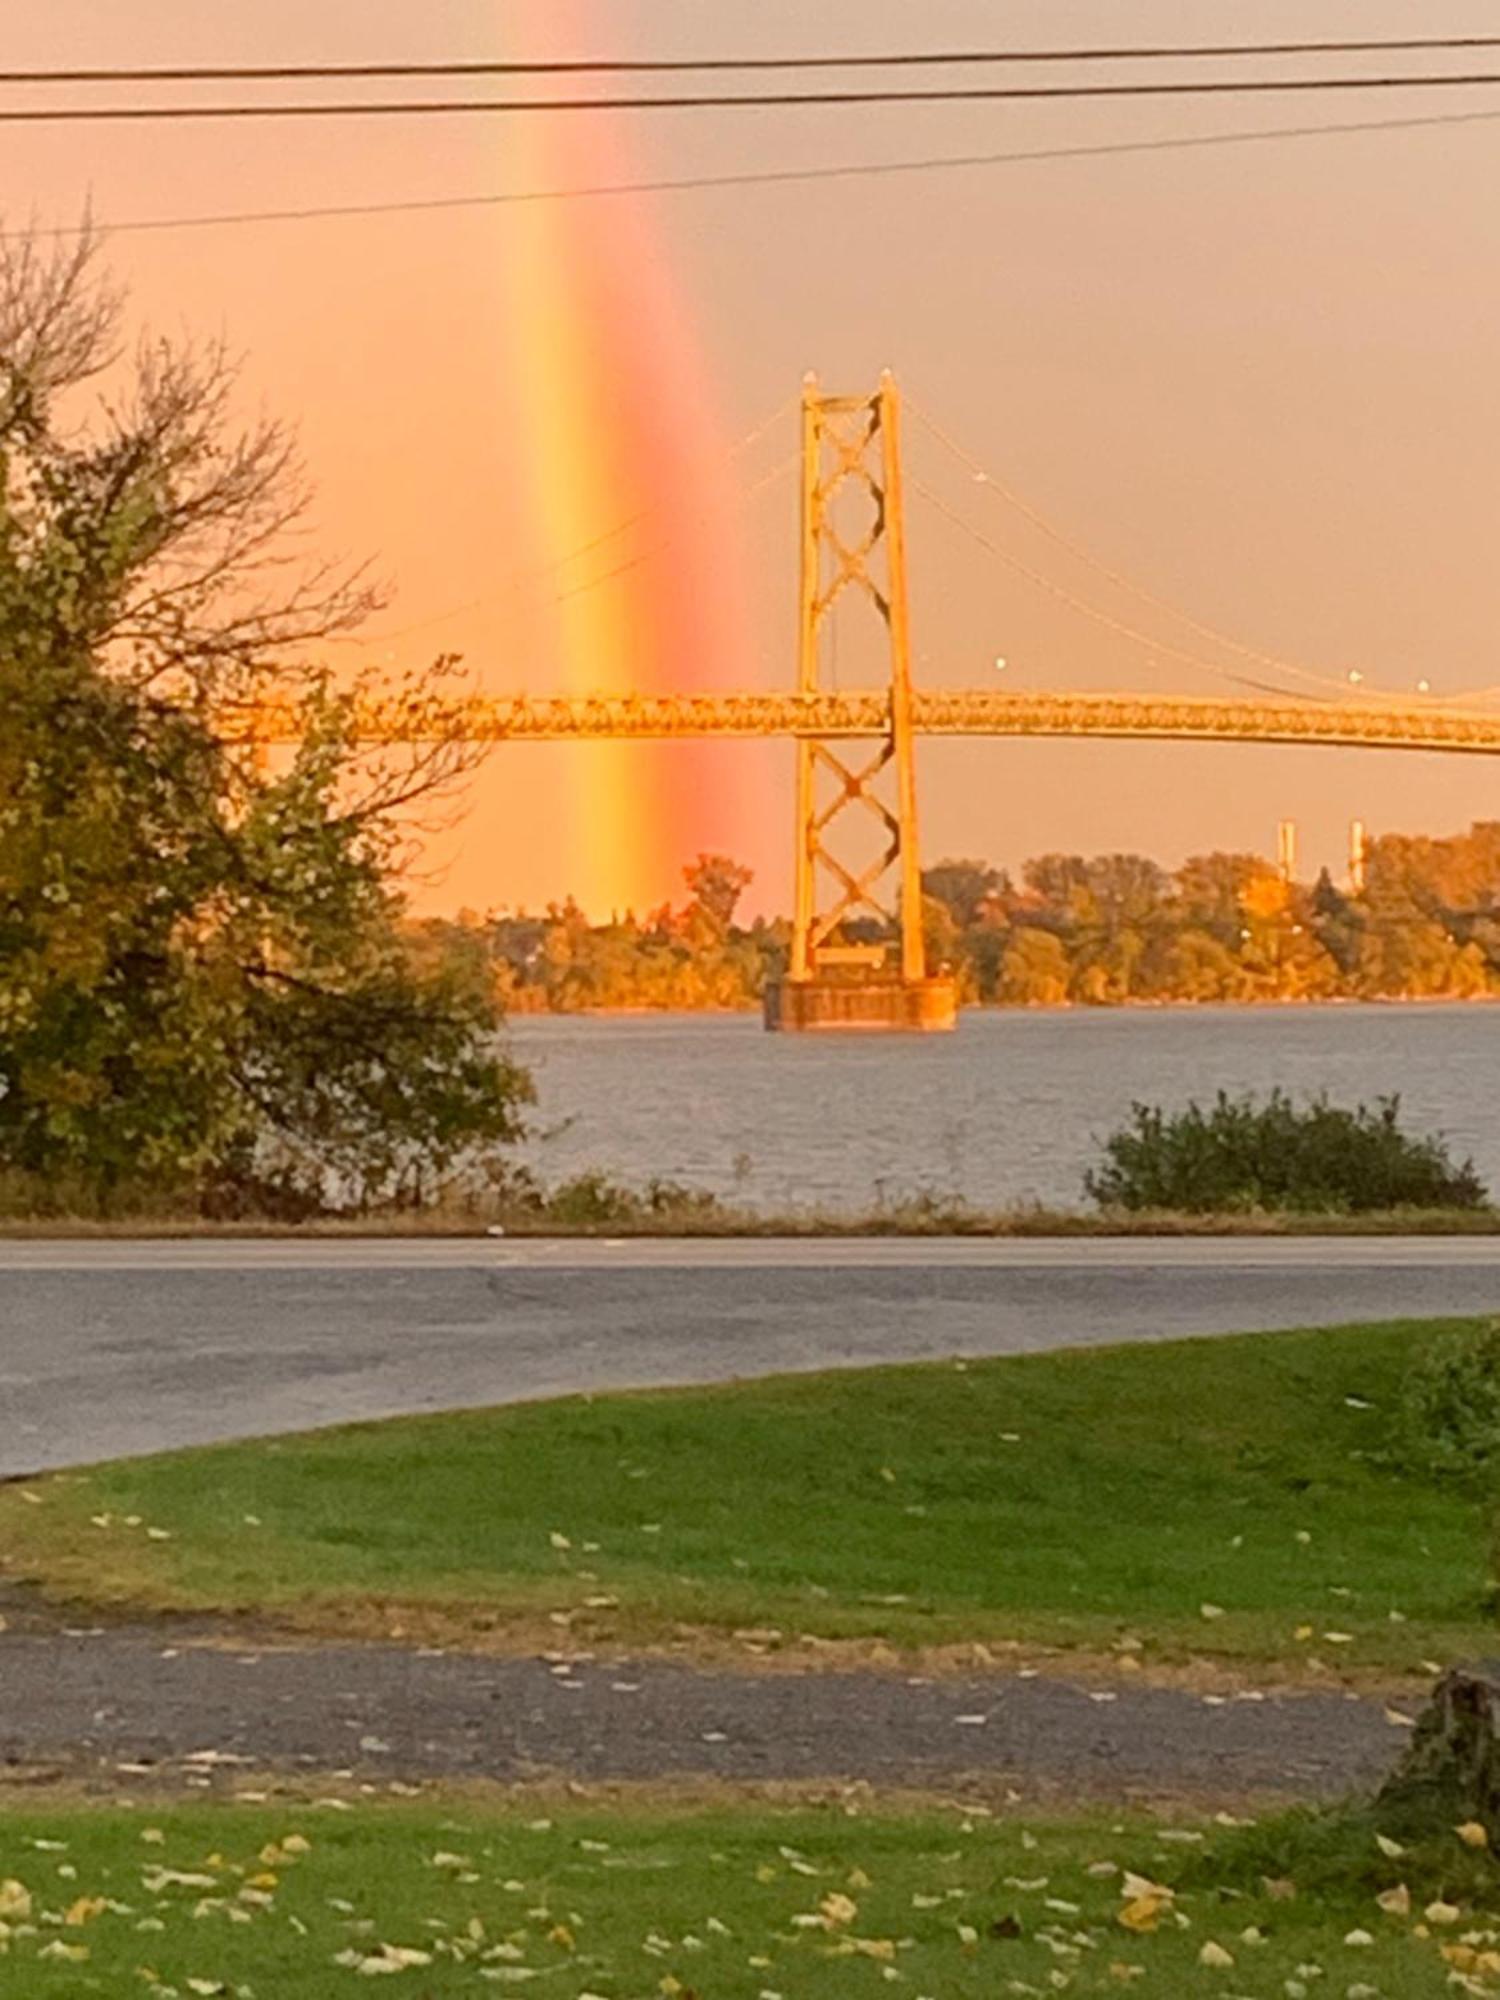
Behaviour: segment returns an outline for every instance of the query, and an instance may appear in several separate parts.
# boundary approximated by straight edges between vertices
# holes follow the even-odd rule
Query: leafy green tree
[[[354,724],[359,685],[336,686],[317,658],[327,640],[356,626],[376,601],[360,576],[292,562],[307,495],[290,437],[275,423],[236,424],[234,370],[222,350],[145,341],[121,357],[121,307],[86,240],[65,251],[25,239],[0,249],[0,1121],[0,1171],[101,1205],[168,1193],[219,1210],[268,1197],[366,1202],[415,1195],[471,1151],[514,1136],[526,1081],[497,1046],[493,983],[477,957],[414,950],[393,886],[412,810],[433,804],[466,774],[471,753],[438,731],[418,748],[362,753]],[[306,718],[300,742],[269,766],[249,737],[255,716],[293,706]],[[392,694],[418,713],[435,685],[424,676]]]

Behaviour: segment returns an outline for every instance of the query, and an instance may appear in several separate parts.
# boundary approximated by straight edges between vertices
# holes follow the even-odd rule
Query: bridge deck
[[[1500,754],[1500,712],[1386,702],[1267,700],[1116,693],[1040,693],[963,689],[916,691],[913,720],[917,731],[933,736],[1070,737],[1232,741]],[[361,733],[370,741],[409,741],[460,734],[475,742],[730,737],[878,738],[890,732],[889,694],[873,689],[803,695],[795,692],[661,695],[603,694],[575,697],[480,696],[432,702],[418,709],[371,704],[361,714]],[[264,709],[234,732],[267,743],[293,741],[301,735],[299,714],[290,706]]]

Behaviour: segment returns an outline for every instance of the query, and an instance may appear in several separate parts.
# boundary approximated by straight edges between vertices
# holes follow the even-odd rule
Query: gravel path
[[[181,1782],[244,1766],[348,1773],[379,1780],[515,1780],[547,1774],[592,1781],[696,1778],[735,1781],[861,1780],[908,1788],[977,1777],[1064,1796],[1240,1798],[1264,1794],[1310,1799],[1336,1795],[1381,1774],[1406,1738],[1381,1701],[1331,1690],[1218,1696],[1154,1687],[1101,1688],[1038,1675],[926,1680],[870,1671],[738,1674],[657,1662],[557,1665],[373,1645],[261,1650],[156,1628],[51,1631],[19,1619],[0,1638],[0,1774],[46,1769],[84,1779],[111,1777],[123,1766],[147,1766]]]

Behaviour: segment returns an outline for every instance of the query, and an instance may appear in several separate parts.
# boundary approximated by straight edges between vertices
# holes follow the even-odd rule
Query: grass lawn
[[[902,1646],[1005,1640],[1204,1656],[1409,1669],[1494,1644],[1485,1595],[1490,1536],[1485,1507],[1461,1489],[1383,1463],[1403,1369],[1437,1324],[1390,1324],[780,1379],[720,1389],[613,1396],[395,1422],[109,1465],[0,1490],[2,1573],[95,1602],[262,1611],[326,1629],[566,1636],[570,1643],[667,1644],[686,1627],[725,1638],[749,1628],[785,1639],[883,1638]]]
[[[570,1809],[550,1820],[474,1809],[375,1805],[340,1813],[314,1807],[32,1811],[0,1816],[0,1990],[41,2000],[132,1994],[155,2000],[217,1995],[293,2000],[360,1992],[382,1974],[413,1999],[512,1991],[569,2000],[869,2000],[892,1991],[927,2000],[991,2000],[1002,1994],[1212,1994],[1224,2000],[1404,2000],[1462,1992],[1491,1994],[1497,1871],[1451,1836],[1428,1856],[1382,1856],[1373,1823],[1280,1822],[1245,1830],[1096,1823],[1019,1825],[946,1815],[849,1817],[838,1811],[653,1813]],[[1405,1886],[1411,1909],[1396,1913],[1376,1902],[1383,1895]]]

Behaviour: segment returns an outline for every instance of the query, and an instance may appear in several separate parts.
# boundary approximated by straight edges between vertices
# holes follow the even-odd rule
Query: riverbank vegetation
[[[1025,1006],[1500,998],[1500,823],[1483,823],[1448,839],[1388,834],[1369,843],[1362,888],[1340,888],[1325,871],[1311,885],[1285,881],[1272,861],[1245,853],[1204,853],[1171,872],[1140,855],[1044,855],[1026,863],[1017,878],[977,860],[944,861],[923,874],[929,960],[952,968],[966,1004]],[[765,985],[785,969],[790,929],[784,919],[736,921],[750,872],[723,856],[704,855],[685,871],[687,895],[679,904],[593,923],[571,898],[538,914],[471,914],[418,927],[429,950],[454,951],[485,968],[506,1008],[519,1013],[638,1009],[715,1010],[758,1007]],[[854,926],[861,941],[880,936],[878,925]]]
[[[1209,1107],[1190,1102],[1175,1113],[1137,1102],[1128,1123],[1104,1141],[1102,1164],[1084,1177],[1088,1194],[1102,1209],[1132,1212],[1353,1214],[1411,1209],[1477,1212],[1489,1208],[1489,1196],[1471,1161],[1455,1162],[1441,1138],[1408,1133],[1401,1125],[1399,1097],[1346,1109],[1318,1096],[1300,1104],[1284,1092],[1234,1097],[1221,1091]]]
[[[873,1996],[890,1988],[954,2000],[991,2000],[996,1993],[1236,1994],[1247,2000],[1379,1994],[1409,2000],[1495,1991],[1492,1939],[1499,1908],[1492,1861],[1446,1828],[1419,1847],[1395,1839],[1379,1812],[1199,1818],[992,1808],[974,1797],[912,1809],[847,1791],[816,1807],[539,1798],[487,1805],[433,1791],[419,1801],[377,1801],[345,1780],[319,1778],[319,1795],[258,1804],[153,1804],[145,1812],[21,1803],[0,1823],[0,1954],[17,1994],[139,1993],[146,2000],[196,1994],[314,2000],[393,1974],[397,1991],[445,1996],[522,1987],[572,1995],[766,2000],[767,1994]]]
[[[615,1646],[768,1658],[836,1648],[919,1650],[1064,1647],[1109,1655],[1126,1672],[1154,1662],[1208,1659],[1304,1677],[1350,1669],[1420,1675],[1428,1664],[1493,1650],[1489,1486],[1413,1448],[1413,1423],[1434,1401],[1413,1371],[1456,1326],[1409,1322],[822,1374],[687,1391],[601,1396],[405,1420],[110,1464],[0,1489],[2,1574],[83,1605],[244,1613],[301,1629],[508,1648]]]
[[[883,1191],[866,1209],[760,1211],[660,1175],[639,1184],[593,1169],[551,1183],[509,1153],[494,1148],[373,1199],[362,1189],[321,1191],[298,1184],[244,1191],[235,1211],[205,1205],[201,1190],[113,1189],[104,1200],[84,1182],[0,1173],[0,1235],[121,1230],[163,1234],[213,1230],[544,1236],[1026,1236],[1341,1233],[1486,1233],[1500,1231],[1500,1216],[1471,1162],[1456,1162],[1441,1139],[1404,1131],[1397,1098],[1351,1109],[1274,1092],[1186,1105],[1175,1113],[1137,1103],[1127,1124],[1103,1141],[1101,1163],[1083,1178],[1094,1212],[1025,1206],[999,1212],[975,1209],[956,1193]]]

